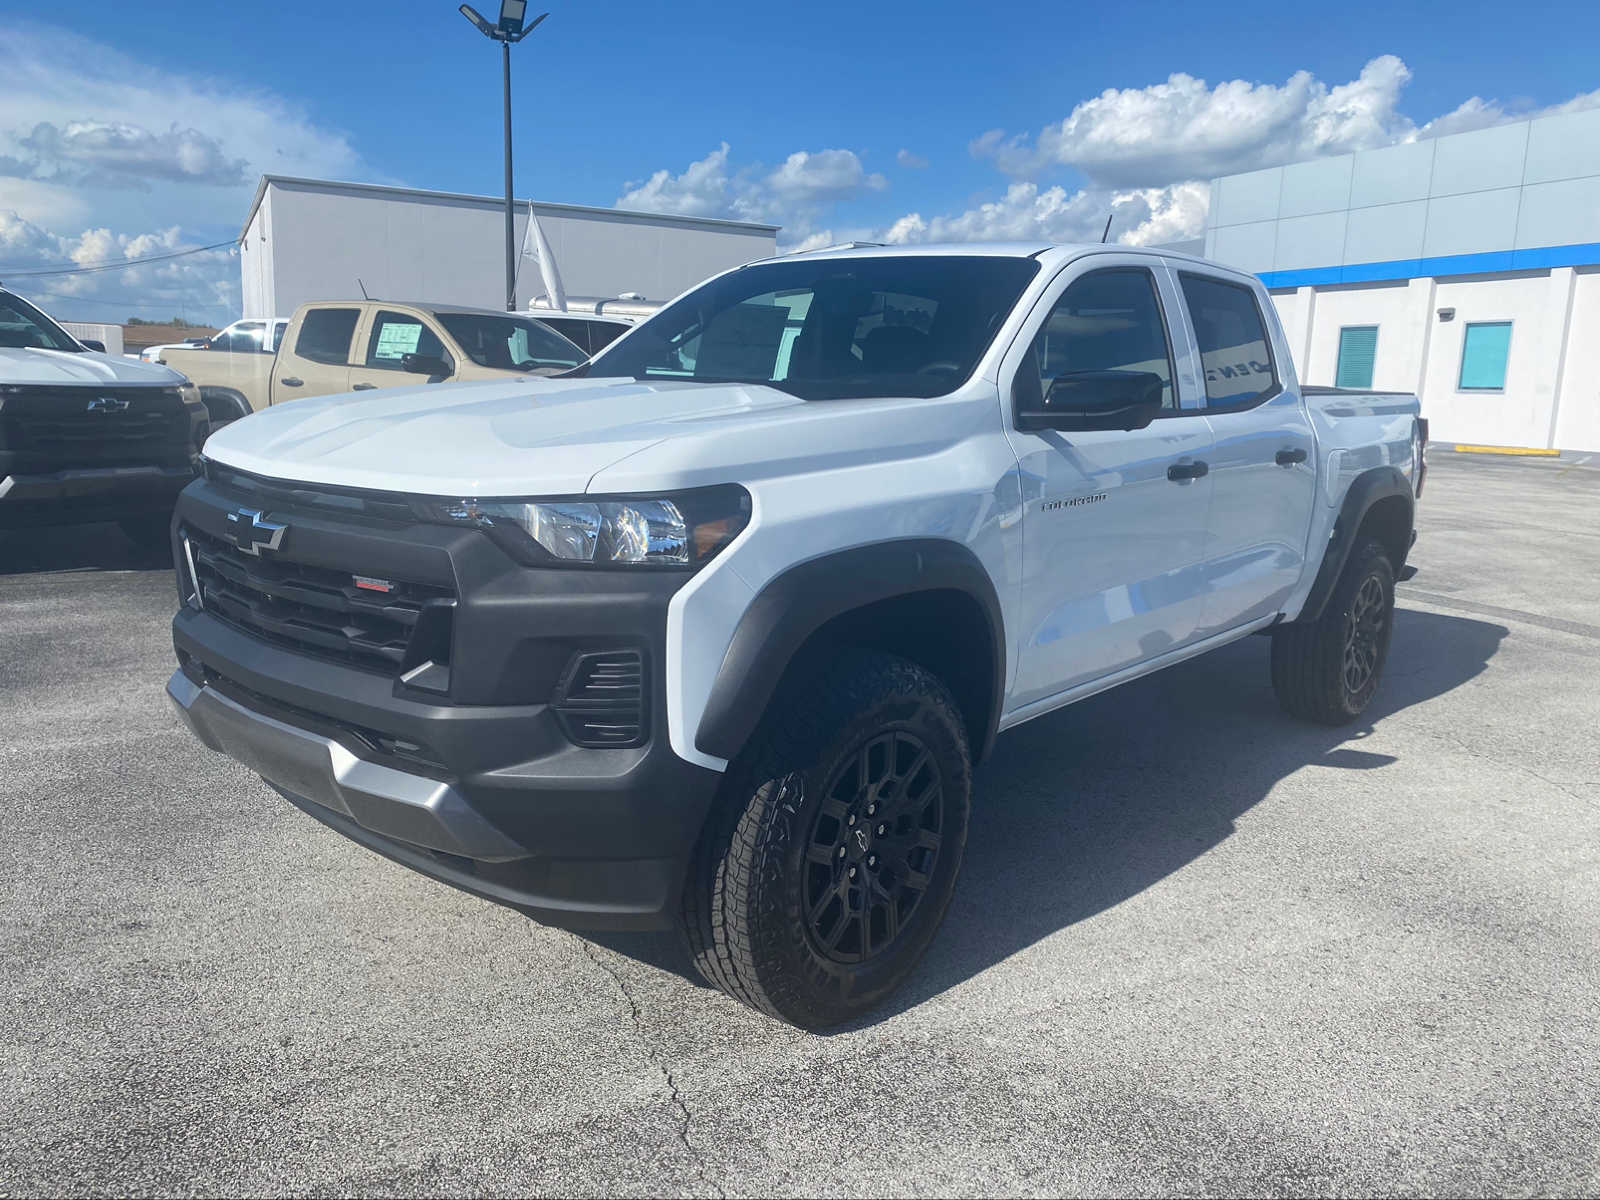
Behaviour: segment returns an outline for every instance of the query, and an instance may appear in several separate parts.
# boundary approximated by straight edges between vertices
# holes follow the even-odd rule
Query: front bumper
[[[673,754],[666,735],[664,666],[667,606],[682,577],[606,572],[579,573],[521,568],[477,531],[340,524],[323,515],[274,508],[271,518],[290,524],[281,550],[266,556],[350,571],[397,568],[456,588],[452,661],[444,693],[410,685],[403,670],[392,673],[293,648],[240,627],[219,614],[185,603],[173,621],[180,668],[167,687],[186,722],[203,743],[247,765],[297,806],[346,836],[413,869],[551,924],[576,928],[665,929],[674,921],[688,862],[722,777]],[[645,656],[646,734],[641,744],[592,748],[576,745],[550,692],[573,656],[621,644]],[[203,480],[179,500],[177,529],[216,533],[231,498]],[[187,565],[179,542],[180,580]]]
[[[171,511],[182,489],[195,479],[195,467],[151,466],[70,469],[43,473],[13,473],[0,477],[0,528],[23,528],[107,521]]]

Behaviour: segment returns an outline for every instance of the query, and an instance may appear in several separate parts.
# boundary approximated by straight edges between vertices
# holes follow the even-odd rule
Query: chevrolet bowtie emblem
[[[102,396],[90,400],[87,405],[87,412],[101,412],[105,413],[126,411],[131,403],[128,399],[114,396]]]
[[[277,551],[280,547],[288,525],[281,523],[275,523],[265,520],[262,513],[256,510],[242,509],[227,514],[228,532],[235,546],[243,552],[258,557],[263,549]]]

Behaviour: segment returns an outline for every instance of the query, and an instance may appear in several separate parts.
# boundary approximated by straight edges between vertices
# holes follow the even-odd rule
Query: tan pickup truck
[[[160,362],[187,376],[200,390],[214,428],[268,406],[300,398],[430,382],[484,380],[559,373],[588,359],[586,351],[537,320],[517,314],[457,306],[365,300],[306,304],[295,312],[274,353],[176,348],[161,351]]]

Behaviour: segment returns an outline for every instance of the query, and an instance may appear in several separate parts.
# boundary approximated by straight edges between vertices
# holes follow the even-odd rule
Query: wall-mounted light
[[[1440,322],[1449,322],[1453,320],[1455,316],[1455,308],[1441,308],[1436,311]]]

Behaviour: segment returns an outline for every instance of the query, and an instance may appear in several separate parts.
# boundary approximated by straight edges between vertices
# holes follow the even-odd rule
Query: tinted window
[[[589,328],[590,346],[591,352],[595,353],[609,345],[623,334],[630,326],[621,323],[606,321],[591,322]]]
[[[585,322],[573,319],[540,317],[539,321],[571,341],[582,350],[590,351],[590,342],[588,336],[589,327]]]
[[[47,317],[21,298],[8,293],[0,293],[0,347],[46,349],[77,352],[82,349],[77,342]]]
[[[650,318],[627,338],[601,352],[588,367],[589,375],[733,382],[768,383],[807,399],[943,395],[969,378],[1008,312],[1039,267],[1032,259],[1005,257],[906,256],[833,259],[800,257],[745,268],[714,279]]]
[[[1458,382],[1459,390],[1504,390],[1512,326],[1510,322],[1467,324],[1464,329],[1462,358]]]
[[[1208,408],[1246,407],[1274,390],[1277,383],[1264,323],[1253,292],[1248,287],[1185,273],[1179,277],[1202,357]]]
[[[348,362],[350,347],[358,318],[358,309],[312,309],[305,314],[295,343],[294,352],[297,356],[319,363],[343,365]]]
[[[1057,377],[1078,372],[1114,371],[1152,373],[1161,379],[1163,411],[1177,411],[1168,338],[1152,276],[1142,269],[1118,269],[1093,272],[1074,281],[1055,304],[1032,345],[1032,360],[1039,373],[1039,395],[1046,393]]]
[[[1337,388],[1371,389],[1373,381],[1378,330],[1377,326],[1343,327],[1340,334],[1335,380]]]
[[[366,352],[365,363],[368,368],[402,370],[403,356],[411,353],[450,360],[441,341],[418,317],[389,311],[380,311],[375,317]]]
[[[510,370],[567,369],[587,360],[587,353],[567,339],[538,321],[506,315],[440,312],[433,314],[470,359],[479,366]]]

